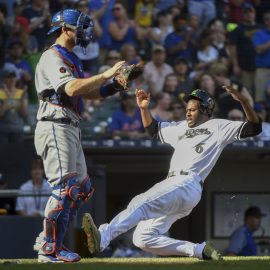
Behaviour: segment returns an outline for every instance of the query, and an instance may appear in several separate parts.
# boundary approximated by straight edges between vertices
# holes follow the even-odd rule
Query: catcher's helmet
[[[200,102],[200,109],[201,113],[206,114],[210,117],[212,114],[215,106],[214,99],[205,91],[200,89],[196,89],[191,92],[191,94],[187,95],[184,97],[184,101],[187,102],[192,99],[199,100]]]
[[[76,31],[76,45],[78,45],[84,48],[86,48],[90,41],[92,37],[92,29],[94,25],[93,21],[90,16],[83,13],[77,10],[73,9],[66,9],[58,12],[52,17],[51,28],[48,33],[49,34],[53,33],[54,32],[62,27],[66,27],[72,29]]]

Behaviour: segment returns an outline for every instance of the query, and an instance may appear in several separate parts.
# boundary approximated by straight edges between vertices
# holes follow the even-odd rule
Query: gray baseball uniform
[[[34,249],[43,254],[47,246],[50,252],[55,250],[54,242],[58,250],[62,249],[62,241],[67,227],[72,218],[83,201],[90,196],[91,192],[90,188],[91,184],[87,172],[86,164],[80,140],[81,134],[79,127],[79,115],[76,111],[76,107],[69,106],[70,104],[66,103],[68,106],[61,106],[64,104],[53,104],[54,101],[53,96],[46,100],[42,99],[47,91],[53,91],[53,95],[62,93],[64,85],[68,82],[78,77],[81,72],[74,69],[70,62],[67,62],[53,46],[43,53],[37,66],[35,78],[37,92],[40,98],[40,105],[37,116],[38,121],[35,132],[35,145],[37,153],[43,159],[45,173],[48,179],[49,184],[53,187],[53,194],[49,199],[45,209],[44,229],[36,239]],[[75,208],[69,209],[69,202],[72,198],[72,190],[76,190],[75,197],[78,191],[84,198],[74,199]],[[57,230],[55,240],[53,235],[48,235],[47,231]],[[56,225],[54,229],[50,229],[52,220],[56,220]],[[66,217],[58,220],[62,223],[57,225],[59,213]],[[70,188],[70,197],[66,199],[67,188]],[[59,47],[62,50],[65,54],[65,49]],[[64,205],[59,207],[60,202]],[[70,97],[64,96],[68,99]],[[61,97],[56,103],[60,101]]]
[[[79,182],[81,182],[87,175],[85,160],[80,141],[79,117],[72,108],[58,106],[46,101],[40,100],[40,104],[37,116],[38,121],[35,133],[35,145],[37,153],[43,158],[45,172],[49,183],[53,186],[59,184],[68,174],[77,173]],[[49,49],[43,53],[38,64],[36,69],[35,80],[37,92],[40,94],[44,91],[50,89],[54,89],[59,93],[63,90],[63,86],[68,82],[76,78],[76,75],[68,64],[64,62],[54,49]],[[73,121],[74,125],[45,121],[39,121],[44,118],[49,119],[58,119],[67,118]]]

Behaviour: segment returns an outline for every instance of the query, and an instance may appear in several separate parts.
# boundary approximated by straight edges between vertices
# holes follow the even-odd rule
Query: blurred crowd
[[[104,100],[94,101],[85,101],[81,124],[83,136],[87,138],[93,137],[138,139],[148,137],[143,128],[134,97],[134,89],[141,88],[151,93],[152,101],[152,114],[158,121],[179,121],[185,119],[185,105],[182,97],[196,88],[201,88],[209,92],[216,100],[214,117],[235,120],[245,120],[241,106],[236,102],[220,87],[225,84],[231,85],[245,96],[263,120],[263,133],[259,135],[261,139],[270,139],[269,111],[270,107],[270,1],[264,0],[133,0],[125,1],[101,0],[0,0],[0,144],[18,142],[33,134],[36,122],[36,115],[38,104],[34,81],[35,68],[40,56],[53,42],[47,34],[52,15],[61,9],[74,8],[91,15],[95,25],[93,41],[89,44],[84,55],[80,47],[75,47],[74,51],[83,63],[85,77],[89,77],[104,71],[120,60],[125,60],[129,65],[143,61],[145,65],[143,75],[132,83],[129,91]]]

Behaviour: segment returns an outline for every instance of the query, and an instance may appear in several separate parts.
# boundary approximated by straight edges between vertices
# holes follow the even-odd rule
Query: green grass
[[[193,270],[212,270],[217,269],[226,270],[230,269],[245,270],[270,270],[270,257],[225,257],[223,261],[204,261],[192,258],[120,258],[93,258],[83,259],[77,263],[46,264],[39,264],[37,267],[37,260],[31,259],[24,259],[12,260],[4,259],[0,260],[0,270],[4,269],[7,270],[32,270],[36,269],[41,270],[48,270],[52,269],[63,270],[61,269],[70,270],[125,270],[123,269],[132,270],[177,270],[186,270],[184,269]]]

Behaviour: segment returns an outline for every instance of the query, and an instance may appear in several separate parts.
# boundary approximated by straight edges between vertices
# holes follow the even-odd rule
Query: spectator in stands
[[[30,83],[33,78],[32,74],[32,70],[30,66],[27,61],[23,58],[23,45],[22,41],[18,39],[15,39],[10,41],[8,45],[8,53],[7,57],[5,61],[4,69],[12,70],[16,72],[16,76],[18,80],[17,85],[22,88],[24,89],[28,89]]]
[[[31,167],[31,179],[30,179],[20,186],[20,195],[31,195],[29,196],[19,196],[17,199],[16,210],[19,215],[26,216],[43,216],[47,201],[52,191],[52,189],[49,185],[44,177],[44,172],[42,160],[38,159],[34,159],[36,160],[32,160]]]
[[[13,42],[14,40],[18,40],[22,42],[23,53],[26,54],[26,53],[29,54],[36,53],[38,50],[38,43],[35,37],[33,36],[29,36],[28,32],[25,28],[20,22],[18,17],[16,17],[12,28],[8,39],[7,40],[7,44],[9,44]],[[21,17],[21,18],[27,20],[23,17]]]
[[[110,130],[114,139],[120,139],[118,138],[129,139],[138,139],[145,138],[148,136],[144,130],[141,118],[140,113],[136,105],[135,96],[133,92],[126,92],[122,93],[121,100],[121,108],[114,112],[112,116],[112,120],[110,126]]]
[[[174,73],[176,74],[178,81],[178,92],[175,93],[178,97],[179,93],[183,93],[187,94],[190,93],[193,88],[193,80],[189,78],[188,74],[189,72],[189,68],[188,63],[186,59],[179,57],[181,58],[176,58],[173,64]]]
[[[152,21],[154,10],[154,0],[137,0],[135,4],[135,21],[137,22],[140,27],[147,28],[151,26],[152,25]]]
[[[238,109],[233,109],[229,111],[227,115],[227,119],[233,121],[245,121],[245,117],[243,111]]]
[[[134,45],[127,43],[125,45],[124,43],[120,50],[121,60],[126,61],[126,62],[128,65],[135,64],[139,63],[141,59],[140,56],[138,56],[137,52],[134,46]]]
[[[149,84],[142,75],[140,76],[131,82],[130,87],[130,89],[143,89],[147,92],[149,92]]]
[[[224,9],[226,10],[228,21],[234,23],[240,23],[242,18],[242,14],[243,10],[242,9],[242,5],[247,1],[245,0],[231,0],[227,1],[222,1],[225,2],[225,6]]]
[[[19,142],[23,141],[23,135],[24,119],[27,115],[28,105],[28,101],[26,93],[23,89],[16,88],[16,74],[13,72],[5,71],[3,75],[3,82],[0,89],[0,144],[13,143]]]
[[[190,0],[188,1],[187,2],[188,8],[188,12],[190,15],[194,15],[198,17],[200,20],[201,26],[203,26],[203,27],[207,25],[209,21],[216,17],[216,11],[215,0],[199,0],[201,1],[195,0]]]
[[[171,104],[170,111],[171,109],[172,115],[172,119],[170,120],[177,122],[184,120],[185,120],[185,118],[186,112],[185,107],[183,103],[179,101],[173,101]]]
[[[196,88],[203,89],[206,91],[215,99],[216,97],[215,91],[217,86],[216,83],[215,79],[212,73],[208,72],[205,72],[201,73],[196,82]],[[216,105],[215,106],[213,113],[213,117],[215,117],[219,115],[219,109],[218,102],[215,102]]]
[[[22,14],[29,22],[29,34],[34,36],[38,42],[39,46],[39,50],[41,50],[44,48],[45,42],[47,38],[47,33],[49,29],[51,18],[51,16],[49,6],[49,1],[47,0],[32,0],[30,6],[25,9],[24,10]]]
[[[162,92],[165,92],[169,94],[171,98],[172,101],[178,100],[183,98],[185,95],[184,91],[182,94],[181,90],[178,87],[178,79],[176,74],[175,73],[171,73],[166,76],[165,79],[163,86]]]
[[[198,86],[197,88],[203,89],[209,93],[213,98],[215,95],[216,84],[215,79],[212,73],[208,72],[203,72],[205,73],[201,73],[197,80]]]
[[[192,50],[191,42],[192,36],[192,30],[191,32],[189,28],[187,28],[187,21],[185,16],[181,15],[176,15],[173,19],[173,24],[174,30],[172,33],[168,34],[165,40],[164,46],[165,46],[167,53],[169,62],[172,63],[175,58],[180,57],[187,59],[189,61],[191,60]]]
[[[227,250],[227,255],[230,256],[253,256],[257,255],[257,246],[253,237],[253,233],[257,230],[258,230],[261,224],[261,219],[264,215],[265,216],[257,206],[251,206],[245,211],[244,220],[244,224],[237,229],[232,233],[228,249]]]
[[[166,63],[165,64],[166,54],[165,49],[162,45],[157,45],[153,47],[152,52],[152,60],[145,65],[144,69],[143,76],[146,82],[148,82],[149,86],[149,90],[151,94],[154,98],[157,94],[161,92],[165,79],[165,77],[169,74],[173,73],[173,70],[171,66]]]
[[[116,63],[120,61],[121,57],[120,58],[120,53],[118,51],[114,50],[109,50],[107,53],[106,59],[105,61],[106,65],[107,65],[111,67],[115,65]]]
[[[217,101],[219,109],[219,114],[218,116],[225,119],[228,113],[231,109],[237,108],[241,110],[241,106],[239,106],[239,102],[236,101],[231,99],[228,93],[223,91],[222,85],[232,85],[234,89],[238,90],[240,93],[246,97],[252,107],[253,107],[253,100],[251,96],[245,86],[244,86],[240,83],[236,81],[231,80],[228,76],[228,68],[224,65],[220,63],[218,63],[212,66],[210,71],[213,75],[217,84],[217,86],[215,90],[215,97]]]
[[[256,33],[253,37],[253,42],[255,47],[256,53],[256,65],[255,86],[255,100],[258,101],[263,101],[264,99],[264,92],[263,90],[266,82],[269,80],[270,76],[270,11],[266,11],[263,16],[264,20],[265,28],[257,32]]]
[[[90,15],[94,23],[93,34],[93,38],[86,48],[85,47],[85,51],[78,45],[75,46],[73,50],[76,55],[78,56],[81,61],[82,62],[84,71],[90,73],[90,75],[94,75],[97,73],[98,67],[99,48],[99,44],[96,40],[101,37],[103,32],[103,30],[100,25],[98,21],[93,14],[89,11],[88,1],[84,0],[81,0],[76,4],[76,8],[82,13]]]
[[[115,3],[115,0],[106,0],[102,1],[98,0],[90,0],[92,1],[88,1],[90,9],[94,16],[99,22],[103,31],[102,35],[98,40],[100,46],[101,52],[101,60],[103,60],[105,56],[105,51],[110,48],[111,44],[111,37],[109,33],[109,25],[111,21],[112,19],[113,21],[113,12],[112,10]],[[103,64],[103,61],[99,62]],[[59,10],[61,9],[56,9]]]
[[[111,42],[110,49],[114,49],[118,51],[120,51],[121,47],[126,43],[132,44],[132,45],[136,47],[137,45],[137,40],[141,40],[141,34],[140,29],[136,23],[132,20],[129,19],[128,15],[124,6],[120,3],[115,3],[112,9],[114,18],[110,23],[109,26],[109,33],[111,37]]]
[[[14,22],[18,22],[22,27],[27,34],[29,33],[29,23],[28,19],[23,16],[22,15],[23,11],[26,7],[27,5],[25,1],[19,0],[15,0],[13,4],[14,20]]]
[[[180,8],[184,7],[185,3],[184,2],[186,1],[180,0],[165,0],[167,1],[161,0],[157,0],[156,3],[155,8],[156,8],[158,12],[160,12],[164,11],[169,10],[174,7],[176,6],[180,6],[178,7]]]
[[[256,54],[254,46],[252,42],[252,37],[261,29],[260,25],[256,23],[256,13],[254,8],[250,3],[245,3],[242,8],[243,14],[241,22],[230,34],[230,50],[231,58],[233,66],[233,72],[236,78],[240,79],[243,84],[249,91],[253,97],[254,90],[255,68],[256,70],[255,59]]]
[[[266,121],[267,115],[267,113],[264,104],[258,102],[254,104],[254,109],[255,111],[258,115],[262,121],[262,132],[254,138],[257,138],[263,140],[270,140],[270,123]]]
[[[222,20],[217,18],[210,21],[208,27],[210,31],[211,37],[211,44],[218,50],[219,54],[220,55],[224,57],[227,61],[229,65],[230,63],[229,58],[230,54],[229,49],[227,37],[227,32],[225,28],[225,26]]]
[[[165,39],[168,34],[172,33],[174,29],[173,28],[169,15],[167,11],[163,11],[159,13],[158,13],[156,17],[156,21],[154,25],[155,26],[151,28],[149,34],[152,42],[157,45],[164,45]]]
[[[156,99],[156,104],[152,110],[151,109],[151,113],[156,120],[157,118],[157,121],[171,121],[172,117],[172,112],[168,109],[170,109],[171,101],[171,97],[168,93],[164,92],[161,92],[157,94]]]
[[[193,46],[196,45],[196,42],[199,37],[199,34],[201,30],[200,27],[200,18],[198,16],[194,15],[190,15],[189,14],[187,23],[189,31],[191,31],[193,36],[193,38],[191,40]]]
[[[197,44],[198,44],[196,49],[194,52],[193,65],[193,69],[194,69],[191,76],[194,77],[198,76],[201,72],[204,72],[209,70],[213,64],[218,62],[222,62],[225,64],[227,64],[225,57],[219,53],[219,52],[212,44],[211,35],[211,31],[209,30],[204,30],[201,34],[198,40]]]

